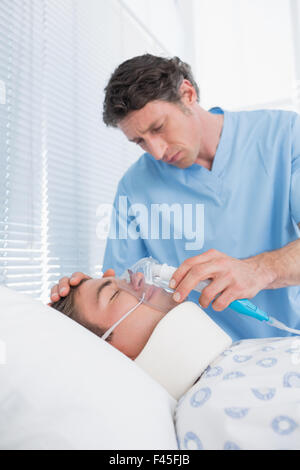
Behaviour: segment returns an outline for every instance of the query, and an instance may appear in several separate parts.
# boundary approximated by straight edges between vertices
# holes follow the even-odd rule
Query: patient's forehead
[[[84,282],[81,283],[75,291],[75,303],[78,309],[89,321],[94,322],[95,320],[95,315],[99,315],[99,307],[103,308],[103,305],[100,299],[102,298],[97,295],[98,288],[106,282],[109,278],[99,278],[97,279],[84,279]]]
[[[93,305],[97,306],[99,298],[103,295],[101,290],[101,286],[106,287],[104,286],[112,284],[115,280],[115,276],[105,276],[105,277],[94,279],[84,279],[82,283],[78,287],[76,294],[77,301],[83,300],[85,304],[89,303],[89,305]]]
[[[101,279],[83,279],[76,290],[76,292],[77,300],[84,299],[85,301],[93,296],[95,291],[96,291],[97,287],[103,283],[103,278],[99,278]]]

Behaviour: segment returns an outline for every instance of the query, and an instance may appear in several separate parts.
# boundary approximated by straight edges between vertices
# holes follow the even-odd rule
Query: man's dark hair
[[[82,283],[88,280],[88,278],[81,280],[77,286],[70,286],[70,291],[68,295],[64,297],[62,297],[57,301],[52,303],[51,307],[59,311],[83,326],[88,329],[95,334],[100,337],[105,333],[105,329],[92,324],[86,321],[82,316],[76,305],[76,292]],[[112,339],[112,333],[107,339],[108,342]]]
[[[142,109],[149,101],[160,100],[175,103],[180,103],[181,97],[179,89],[182,82],[185,78],[192,84],[196,91],[199,102],[199,89],[194,79],[190,66],[182,61],[177,57],[169,58],[171,59],[145,54],[144,55],[135,57],[124,62],[114,71],[105,89],[105,94],[103,114],[103,121],[108,126],[114,127],[132,111]]]

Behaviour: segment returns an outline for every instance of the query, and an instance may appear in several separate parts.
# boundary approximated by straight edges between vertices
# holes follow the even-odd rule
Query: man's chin
[[[187,159],[183,159],[173,164],[173,166],[176,166],[177,168],[184,169],[189,167],[193,165],[196,162]]]

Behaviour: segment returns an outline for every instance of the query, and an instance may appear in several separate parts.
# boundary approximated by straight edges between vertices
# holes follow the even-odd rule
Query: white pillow
[[[129,449],[178,449],[173,420],[175,401],[164,389],[128,358],[95,335],[57,311],[25,295],[0,286],[0,449]]]

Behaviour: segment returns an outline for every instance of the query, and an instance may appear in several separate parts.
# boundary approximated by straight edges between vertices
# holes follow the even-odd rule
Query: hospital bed
[[[246,448],[300,448],[299,410],[300,404],[300,373],[299,364],[293,364],[294,376],[286,377],[286,403],[274,401],[274,416],[287,416],[294,407],[293,424],[286,421],[277,422],[278,433],[274,432],[276,439],[269,436],[263,442],[261,436],[266,436],[264,424],[258,420],[259,413],[271,400],[258,399],[250,405],[258,410],[251,421],[245,410],[250,407],[244,393],[244,401],[234,403],[228,399],[235,389],[235,397],[241,397],[246,386],[244,380],[223,380],[231,371],[229,363],[235,355],[232,349],[208,368],[198,382],[177,401],[159,384],[128,358],[92,333],[57,311],[27,296],[0,285],[0,449],[59,449],[154,450]],[[224,393],[231,414],[237,413],[235,418],[221,411],[225,409],[222,401]],[[257,394],[272,394],[272,385],[264,392],[262,383],[257,387]],[[247,343],[244,357],[254,345]],[[261,433],[256,437],[257,429]]]

